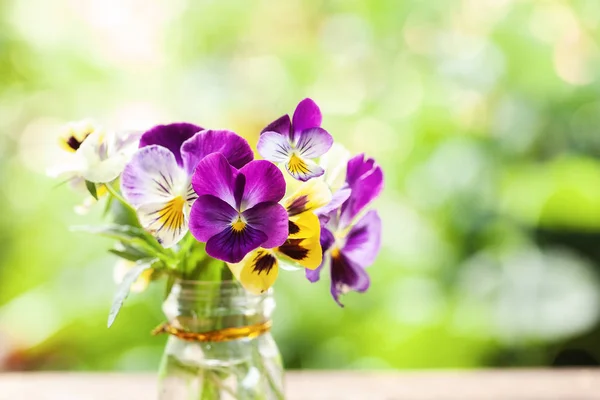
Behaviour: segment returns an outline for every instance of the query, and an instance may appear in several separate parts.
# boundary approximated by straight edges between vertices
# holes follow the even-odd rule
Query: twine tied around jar
[[[186,341],[207,342],[222,342],[246,338],[253,339],[267,332],[271,329],[272,323],[271,319],[263,322],[251,325],[236,327],[231,327],[205,332],[192,332],[181,329],[168,322],[160,325],[152,331],[152,335],[169,334]]]

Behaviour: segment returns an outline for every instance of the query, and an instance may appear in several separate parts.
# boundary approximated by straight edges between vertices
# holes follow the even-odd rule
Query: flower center
[[[301,174],[299,173],[305,174],[310,172],[310,171],[307,165],[302,158],[298,156],[296,152],[294,152],[291,156],[288,163],[288,167],[290,172],[294,174]]]
[[[334,258],[339,258],[340,254],[340,250],[339,247],[335,246],[331,251],[331,257]]]
[[[63,148],[67,151],[72,152],[76,152],[79,148],[85,139],[93,132],[93,128],[92,128],[81,131],[71,130],[67,136],[60,139],[60,143]]]
[[[231,226],[234,232],[239,232],[243,231],[246,225],[246,221],[245,223],[240,215],[239,214],[236,220],[232,222]]]
[[[178,228],[183,225],[184,219],[184,215],[183,210],[185,202],[182,196],[178,196],[171,200],[170,200],[160,212],[160,220],[167,228],[172,230]]]
[[[347,235],[350,229],[351,228],[349,228],[344,231],[335,231],[334,234],[334,248],[336,251],[335,256],[339,256],[340,250],[338,249],[342,249],[345,245],[347,239]],[[332,256],[333,254],[333,249],[332,251]]]

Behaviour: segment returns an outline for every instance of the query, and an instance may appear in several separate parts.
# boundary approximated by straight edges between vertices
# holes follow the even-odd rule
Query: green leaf
[[[126,225],[141,228],[138,218],[135,212],[129,207],[124,206],[120,201],[114,201],[114,196],[109,196],[112,200],[110,208],[110,213],[112,217],[112,223],[120,225]]]
[[[136,261],[140,259],[149,258],[153,258],[154,252],[149,252],[144,248],[132,243],[119,242],[119,244],[112,252],[120,257],[128,259],[134,258],[136,259],[132,261]],[[126,253],[129,257],[123,257]]]
[[[171,250],[163,248],[156,240],[156,239],[143,229],[131,226],[111,224],[103,226],[77,226],[71,227],[71,231],[91,233],[118,240],[124,244],[134,247],[141,251],[144,251],[150,257],[159,259],[171,268],[176,268],[178,261]]]
[[[98,226],[75,226],[71,227],[71,230],[77,232],[84,232],[103,236],[124,241],[131,241],[134,239],[142,239],[146,240],[147,236],[146,232],[143,229],[126,225],[108,224],[110,225]]]
[[[147,253],[139,250],[133,247],[129,247],[131,248],[127,250],[122,250],[110,249],[109,252],[121,258],[131,261],[138,261],[142,259],[147,259],[150,255]]]
[[[122,282],[118,287],[114,297],[112,305],[109,313],[107,325],[109,329],[114,322],[123,304],[129,293],[131,285],[136,281],[143,272],[151,267],[154,260],[147,261],[141,261],[126,274]]]
[[[165,299],[167,298],[170,293],[172,288],[175,281],[175,277],[173,274],[169,274],[168,278],[167,279],[165,290]]]
[[[58,183],[53,186],[52,185],[52,189],[56,189],[70,182],[75,178],[71,177]]]
[[[107,196],[106,202],[105,205],[102,216],[104,217],[102,218],[106,218],[106,217],[109,213],[110,212],[113,201],[113,197],[111,196]]]
[[[86,180],[85,182],[86,186],[87,189],[92,196],[97,200],[98,200],[98,198],[96,184],[92,182]]]

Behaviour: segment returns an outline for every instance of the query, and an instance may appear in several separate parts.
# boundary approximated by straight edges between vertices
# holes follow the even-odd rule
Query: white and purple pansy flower
[[[384,182],[382,169],[371,159],[366,159],[363,153],[349,160],[347,165],[346,184],[338,192],[339,196],[334,195],[331,204],[319,210],[321,225],[321,234],[320,241],[324,256],[322,264],[315,270],[306,270],[306,276],[312,282],[319,281],[321,269],[329,262],[331,279],[331,293],[336,302],[341,306],[340,295],[352,290],[359,292],[365,292],[371,283],[365,268],[373,264],[380,248],[381,238],[381,220],[376,210],[370,210],[363,214],[364,210],[382,191]]]
[[[284,163],[287,170],[294,178],[303,181],[323,175],[324,169],[313,160],[323,155],[330,149],[333,143],[333,138],[327,131],[321,128],[322,116],[319,108],[313,100],[306,98],[300,102],[296,108],[292,119],[286,114],[268,125],[261,133],[257,146],[258,153],[265,159],[277,163]]]
[[[85,189],[85,181],[96,183],[107,183],[116,179],[135,151],[140,137],[140,132],[120,131],[108,131],[89,120],[85,120],[69,123],[63,127],[59,141],[62,149],[66,151],[59,164],[48,169],[49,176],[58,177],[70,181],[73,186]]]
[[[121,177],[121,190],[126,200],[136,209],[141,225],[156,237],[159,242],[166,248],[172,247],[187,233],[190,209],[197,197],[191,184],[191,178],[197,164],[205,157],[213,153],[219,153],[233,166],[240,168],[253,160],[253,153],[247,141],[233,132],[225,130],[206,130],[190,123],[177,123],[157,126],[144,133],[140,140],[140,147],[129,163],[125,167]]]
[[[285,194],[285,180],[280,170],[271,162],[264,160],[255,160],[238,169],[230,164],[222,154],[217,153],[205,157],[197,166],[192,181],[193,188],[198,196],[192,207],[190,218],[190,232],[199,242],[206,242],[206,253],[213,257],[231,263],[238,263],[250,252],[258,247],[269,248],[280,246],[286,241],[288,234],[288,216],[284,207],[278,203]]]

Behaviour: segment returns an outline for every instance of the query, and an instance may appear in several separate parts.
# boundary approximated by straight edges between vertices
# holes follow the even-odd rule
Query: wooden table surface
[[[444,399],[471,400],[502,399],[515,400],[526,399],[530,400],[549,399],[571,400],[600,399],[600,370],[521,370],[413,372],[303,372],[288,372],[286,380],[287,400],[433,400]],[[69,373],[0,373],[0,400],[155,400],[156,376],[151,374],[91,374]]]

